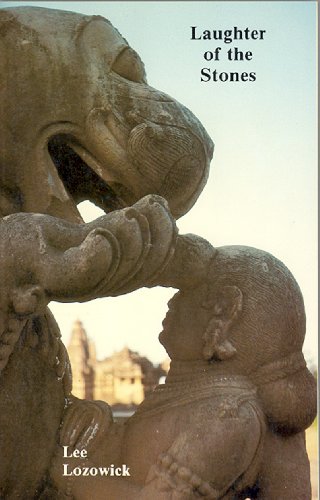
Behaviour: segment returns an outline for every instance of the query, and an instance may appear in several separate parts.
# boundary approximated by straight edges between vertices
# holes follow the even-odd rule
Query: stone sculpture
[[[6,450],[1,462],[0,481],[4,498],[16,498],[23,493],[31,498],[37,487],[41,490],[40,480],[44,477],[56,444],[56,437],[66,399],[70,396],[71,386],[70,369],[66,350],[60,340],[59,330],[46,307],[49,300],[72,301],[84,301],[97,296],[114,295],[128,292],[146,282],[155,278],[170,257],[175,239],[176,227],[164,201],[159,196],[148,196],[129,208],[106,215],[89,224],[76,224],[46,215],[21,213],[9,215],[0,220],[1,258],[1,341],[0,348],[1,386],[0,397],[1,419],[0,434],[1,450]],[[32,470],[27,466],[32,458]]]
[[[115,468],[128,463],[130,467],[130,480],[99,477],[62,477],[63,462],[70,462],[59,449],[53,473],[56,482],[76,498],[87,498],[91,490],[97,500],[105,498],[106,490],[110,499],[124,498],[191,499],[201,498],[216,499],[256,498],[277,499],[310,498],[310,480],[303,431],[313,421],[316,411],[316,384],[306,366],[301,349],[305,333],[305,320],[303,300],[298,285],[284,265],[268,253],[248,247],[223,247],[215,249],[197,237],[181,236],[178,241],[175,255],[160,280],[160,284],[181,285],[180,290],[170,302],[160,339],[171,358],[171,367],[165,384],[158,386],[124,425],[113,424],[106,407],[103,411],[98,403],[75,402],[68,408],[61,434],[61,446],[67,446],[68,450],[87,449],[88,457],[85,461],[72,459],[69,471],[83,466],[96,468],[113,463]],[[107,421],[108,425],[95,436],[91,435],[93,427]],[[190,260],[190,248],[196,258]]]
[[[44,213],[74,221],[82,220],[75,205],[85,199],[91,200],[107,212],[130,205],[147,194],[158,194],[166,198],[174,217],[182,216],[192,206],[205,184],[212,155],[212,143],[203,127],[190,111],[165,94],[147,86],[143,63],[109,21],[99,16],[86,16],[70,12],[39,8],[22,7],[1,10],[1,75],[7,75],[1,90],[1,209],[2,215],[20,211]]]
[[[37,8],[21,7],[0,10],[1,40],[1,78],[0,163],[1,173],[0,196],[1,230],[1,382],[0,402],[1,416],[0,447],[1,451],[0,493],[6,498],[39,496],[47,481],[47,473],[66,397],[70,390],[66,350],[59,339],[59,330],[45,307],[49,300],[85,300],[105,294],[102,290],[108,281],[106,295],[125,293],[143,285],[154,277],[170,255],[175,235],[173,219],[159,197],[148,198],[136,209],[121,210],[148,194],[164,195],[175,217],[185,213],[195,201],[205,183],[212,154],[212,144],[204,129],[192,113],[171,98],[147,85],[143,65],[139,57],[108,21],[98,16],[89,17],[68,12]],[[83,226],[75,204],[87,198],[109,212],[119,209],[116,216],[109,215],[106,229],[104,219],[91,226]]]
[[[304,364],[301,350],[304,334],[304,314],[300,292],[288,271],[272,257],[260,251],[238,248],[215,249],[198,236],[177,236],[176,219],[192,207],[205,184],[214,146],[203,127],[190,111],[168,96],[148,86],[142,61],[107,19],[40,8],[22,7],[0,10],[0,103],[0,247],[1,261],[0,298],[0,497],[7,500],[19,498],[127,498],[245,498],[309,498],[308,465],[302,434],[315,415],[314,382]],[[124,294],[143,286],[173,286],[181,290],[170,306],[175,321],[167,319],[161,339],[173,361],[166,386],[158,388],[124,427],[114,423],[107,403],[76,400],[71,394],[72,380],[67,352],[61,341],[59,329],[46,305],[52,300],[71,302]],[[64,482],[61,472],[61,445],[87,452],[86,463],[100,465],[126,463],[133,469],[131,478],[100,477]],[[86,198],[104,209],[106,215],[85,225],[75,205]],[[191,370],[198,389],[186,380]],[[79,456],[70,457],[70,464],[79,462]],[[290,468],[285,465],[288,457],[293,458]],[[180,326],[189,317],[190,325]],[[159,429],[161,442],[154,437]],[[298,469],[301,482],[297,484]]]

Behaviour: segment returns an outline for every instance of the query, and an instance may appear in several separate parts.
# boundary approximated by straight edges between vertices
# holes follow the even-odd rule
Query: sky
[[[216,247],[231,244],[248,245],[268,251],[284,262],[297,279],[304,297],[307,317],[307,332],[304,349],[306,359],[313,364],[317,362],[317,127],[316,32],[316,2],[295,1],[277,2],[252,1],[248,2],[184,1],[178,2],[125,1],[117,2],[0,2],[1,6],[31,5],[101,15],[108,18],[140,55],[145,64],[149,84],[167,93],[191,109],[202,122],[216,145],[208,182],[195,206],[178,223],[180,233],[195,233],[207,239]],[[95,344],[100,359],[127,345],[158,363],[167,356],[157,339],[167,307],[166,303],[175,290],[160,289],[143,289],[122,297],[101,299],[84,304],[50,304],[59,324],[64,340],[67,345],[74,320],[80,319]],[[197,32],[238,28],[265,31],[264,40],[240,40],[227,44],[220,40],[191,40],[191,26],[197,26]],[[257,80],[242,82],[201,81],[201,68],[226,72],[254,72]],[[236,47],[243,52],[252,51],[252,59],[247,61],[227,61],[227,51]],[[86,221],[100,216],[99,210],[85,203],[80,207]],[[221,46],[219,61],[206,61],[203,53],[214,50]]]

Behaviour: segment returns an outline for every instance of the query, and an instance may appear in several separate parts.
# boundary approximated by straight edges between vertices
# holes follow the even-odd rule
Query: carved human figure
[[[181,236],[178,241],[175,257],[169,264],[160,281],[163,285],[180,285],[180,290],[170,302],[160,339],[171,359],[171,367],[165,384],[158,386],[123,426],[111,423],[104,435],[100,433],[90,444],[86,465],[128,464],[131,478],[112,480],[104,477],[76,478],[68,484],[69,492],[78,500],[87,499],[90,490],[96,500],[109,498],[166,499],[232,499],[255,498],[273,500],[310,499],[310,477],[303,430],[311,424],[316,412],[316,383],[306,366],[301,350],[305,332],[305,317],[302,297],[297,283],[284,265],[268,253],[248,247],[222,247],[215,250],[205,241],[193,236]],[[83,431],[95,422],[95,410],[88,412],[86,402],[78,402],[67,410],[66,425],[62,428],[61,445],[86,448]],[[53,478],[62,489],[67,487],[62,477],[61,448],[54,463]],[[73,424],[69,426],[68,412],[72,413]],[[201,264],[197,258],[203,256]]]

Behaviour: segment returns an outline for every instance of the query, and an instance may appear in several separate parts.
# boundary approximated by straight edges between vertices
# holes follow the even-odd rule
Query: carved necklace
[[[133,417],[138,416],[139,418],[152,416],[164,412],[173,408],[195,403],[205,399],[226,401],[230,404],[237,406],[248,400],[256,400],[256,388],[246,377],[238,375],[218,375],[213,371],[211,366],[201,362],[173,362],[168,375],[166,383],[158,385],[154,390],[144,401],[138,408]]]

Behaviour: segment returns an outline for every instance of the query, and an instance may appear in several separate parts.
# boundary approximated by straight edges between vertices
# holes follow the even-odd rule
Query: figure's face
[[[167,199],[173,215],[177,218],[190,209],[205,185],[213,147],[210,139],[201,124],[189,110],[167,95],[147,85],[143,63],[111,23],[99,16],[88,17],[68,12],[45,9],[20,7],[0,11],[0,17],[4,22],[4,46],[7,59],[1,73],[8,72],[6,94],[2,97],[3,111],[0,126],[0,135],[3,139],[4,151],[1,147],[0,165],[7,193],[19,191],[21,204],[17,211],[40,212],[73,220],[79,219],[77,204],[84,200],[90,200],[107,212],[133,204],[147,194],[157,194]],[[19,149],[15,146],[19,136]]]
[[[159,336],[160,341],[167,351],[171,359],[180,360],[197,360],[204,359],[202,355],[204,342],[203,339],[205,328],[209,321],[210,311],[202,307],[205,295],[205,286],[201,286],[196,289],[177,293],[168,303],[169,309],[163,323],[163,329]]]

